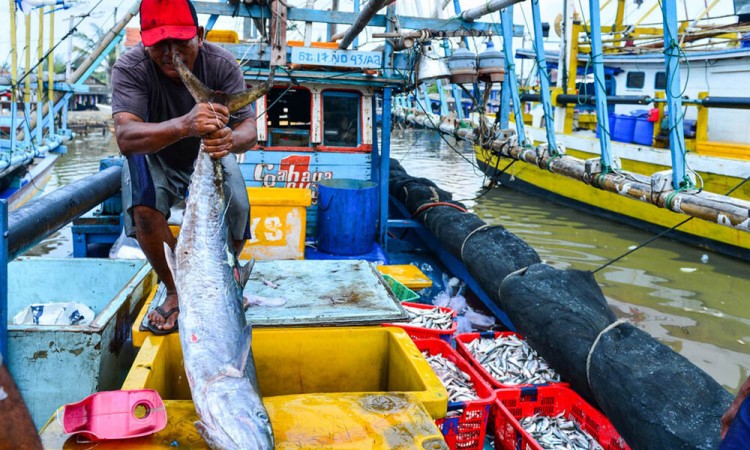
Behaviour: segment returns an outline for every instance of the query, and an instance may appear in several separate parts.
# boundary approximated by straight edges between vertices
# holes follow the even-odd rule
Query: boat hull
[[[578,181],[526,163],[516,164],[505,173],[499,174],[500,170],[508,164],[503,158],[498,162],[498,157],[477,147],[475,153],[478,165],[484,173],[512,189],[538,196],[599,216],[620,221],[653,232],[659,232],[673,227],[689,217],[643,202],[585,185]],[[686,222],[674,231],[668,232],[667,237],[693,245],[750,261],[750,234],[736,229],[697,219]],[[745,177],[735,176],[744,173],[737,166],[747,165],[747,162],[736,160],[734,166],[734,174],[722,174],[715,171],[699,172],[704,182],[704,190],[723,194],[741,183]],[[659,163],[669,158],[669,150],[646,149],[660,157],[649,160],[622,159],[624,170],[644,174],[652,174],[658,171],[669,170],[668,166]],[[598,155],[567,146],[567,154],[584,160],[598,157]],[[750,186],[745,185],[732,194],[734,198],[750,199]],[[641,147],[627,145],[640,153]],[[587,139],[594,144],[599,144],[596,139]],[[716,161],[716,167],[721,169],[721,161]],[[726,160],[726,165],[732,165],[732,160]]]

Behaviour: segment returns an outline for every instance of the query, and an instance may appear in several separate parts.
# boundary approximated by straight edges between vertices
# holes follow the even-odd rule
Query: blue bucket
[[[370,181],[350,179],[331,179],[318,182],[318,203],[317,246],[320,251],[335,255],[342,255],[347,256],[365,254],[372,250],[375,238],[377,213],[378,209],[377,200],[377,183]]]
[[[625,115],[616,115],[615,127],[612,133],[612,140],[616,141],[629,143],[633,141],[634,130],[636,121],[636,117]]]
[[[654,123],[647,120],[647,118],[636,118],[635,126],[634,127],[633,142],[637,144],[651,146],[653,139],[653,133]]]

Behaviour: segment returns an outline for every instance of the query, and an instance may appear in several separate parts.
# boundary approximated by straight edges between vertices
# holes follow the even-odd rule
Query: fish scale
[[[230,246],[227,223],[225,219],[226,203],[223,188],[223,163],[206,154],[202,140],[191,178],[182,225],[173,254],[166,244],[167,259],[173,274],[180,307],[179,326],[184,365],[196,411],[200,419],[196,424],[196,428],[212,449],[272,449],[274,445],[272,429],[266,410],[261,400],[251,348],[251,328],[246,322],[242,302],[242,288],[252,266],[237,268]],[[232,106],[230,112],[242,107],[242,101],[252,102],[269,90],[273,75],[260,87],[233,96],[219,95],[202,85],[181,62],[178,56],[174,55],[173,61],[181,78],[197,102],[215,101],[216,96]],[[241,273],[239,281],[235,277],[235,268]]]

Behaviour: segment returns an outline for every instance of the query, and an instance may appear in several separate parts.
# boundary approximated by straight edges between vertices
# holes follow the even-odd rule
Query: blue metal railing
[[[545,126],[549,151],[552,156],[558,153],[556,144],[554,120],[551,103],[550,92],[550,87],[546,62],[540,13],[539,6],[539,0],[531,0],[532,10],[534,34],[534,49],[536,54],[538,77],[540,82],[540,86],[545,122]]]
[[[662,4],[665,63],[667,80],[666,93],[668,108],[668,120],[672,166],[672,183],[675,190],[686,187],[686,169],[682,103],[679,59],[681,51],[678,40],[677,11],[676,0],[664,0]]]
[[[0,200],[0,354],[6,361],[8,356],[7,350],[8,348],[8,254],[8,204],[6,200]]]
[[[612,157],[610,153],[610,135],[607,102],[604,80],[604,71],[599,0],[590,0],[591,53],[593,62],[595,95],[597,119],[597,123],[600,129],[600,139],[601,161],[602,169],[604,172],[613,167]]]
[[[513,35],[513,7],[511,6],[501,11],[501,26],[503,38],[503,49],[505,57],[506,67],[506,82],[502,90],[508,90],[512,98],[518,142],[523,144],[526,140],[521,104],[519,99],[518,86],[515,69],[512,41]]]

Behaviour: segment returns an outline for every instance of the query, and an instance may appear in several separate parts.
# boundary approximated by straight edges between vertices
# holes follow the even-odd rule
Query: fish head
[[[195,425],[201,435],[212,448],[226,448],[257,449],[262,450],[275,448],[272,429],[268,415],[259,396],[252,387],[248,379],[243,377],[226,377],[207,386],[203,404],[200,414],[201,420]]]

